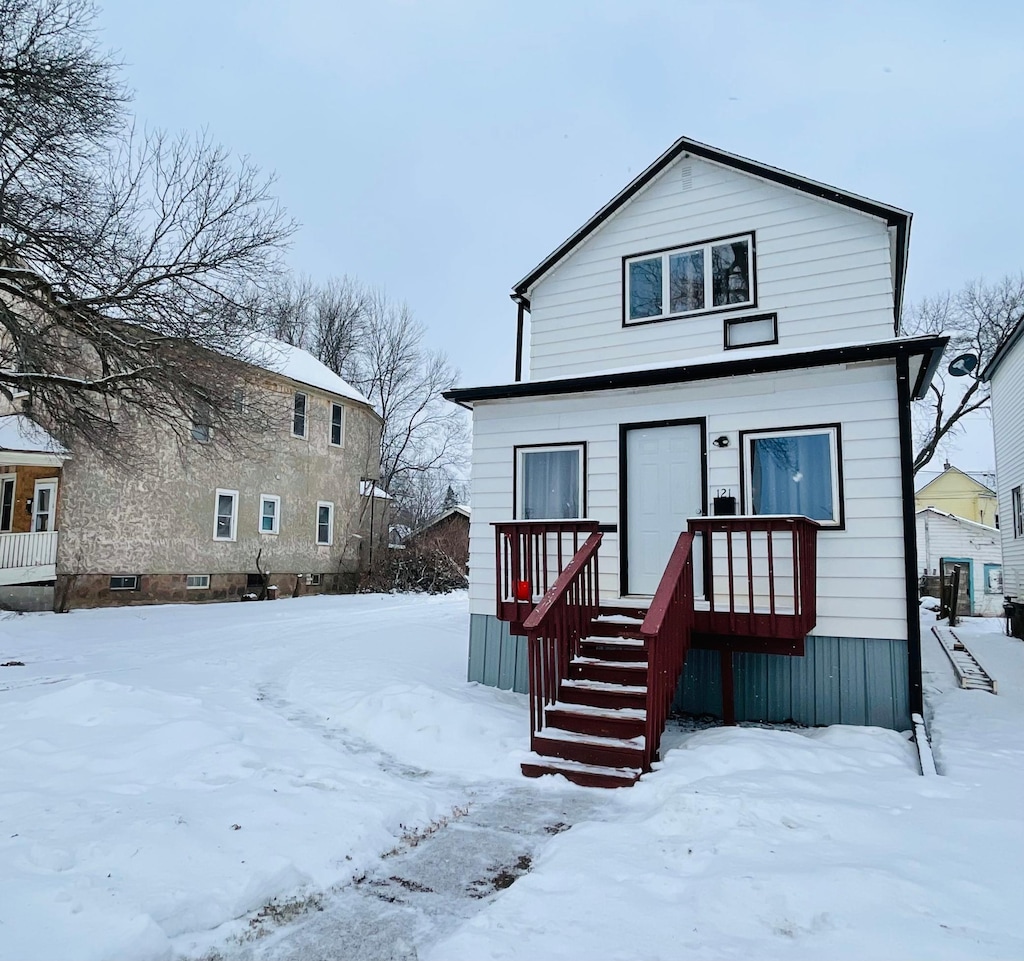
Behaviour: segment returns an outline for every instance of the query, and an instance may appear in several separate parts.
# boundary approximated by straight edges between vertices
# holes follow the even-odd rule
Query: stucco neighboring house
[[[1003,561],[1003,591],[1013,606],[1012,629],[1016,636],[1024,638],[1024,319],[1021,319],[990,361],[983,375],[991,387],[993,428]]]
[[[926,390],[947,341],[941,337],[901,338],[899,328],[911,215],[905,211],[683,137],[514,286],[512,296],[520,311],[516,382],[449,391],[445,396],[473,410],[469,677],[531,693],[533,757],[522,766],[529,776],[558,771],[585,784],[629,784],[651,767],[670,707],[732,719],[868,724],[904,729],[922,705],[910,403]]]
[[[139,460],[128,468],[87,448],[64,452],[38,428],[28,432],[41,451],[16,451],[15,432],[25,433],[25,418],[20,413],[3,419],[9,426],[0,428],[0,461],[9,465],[2,481],[4,498],[13,486],[13,520],[0,535],[0,579],[9,585],[50,580],[58,609],[153,602],[240,599],[263,584],[257,570],[268,571],[281,596],[353,588],[370,550],[371,517],[376,516],[375,536],[386,543],[386,497],[371,482],[378,476],[381,420],[365,397],[305,351],[276,341],[261,342],[258,365],[242,365],[244,386],[238,403],[264,405],[279,427],[233,446],[221,442],[216,430],[198,420],[183,450],[169,431],[154,428],[139,436]],[[19,569],[16,540],[50,534],[45,570]],[[30,507],[22,507],[32,486],[31,534],[21,533]]]
[[[961,615],[1002,616],[1003,610],[1000,533],[996,528],[976,523],[932,507],[917,510],[917,544],[919,568],[927,593],[937,597],[940,572],[948,580],[954,566],[961,567]]]
[[[941,472],[922,472],[917,475],[915,499],[918,509],[933,507],[939,510],[974,522],[992,527],[998,526],[998,506],[994,475],[990,473],[964,472],[946,462]]]

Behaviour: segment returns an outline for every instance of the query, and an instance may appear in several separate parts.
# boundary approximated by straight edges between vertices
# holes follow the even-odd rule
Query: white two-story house
[[[473,412],[469,679],[532,693],[535,763],[523,766],[530,775],[556,769],[586,783],[629,783],[650,764],[670,707],[734,719],[910,726],[910,714],[922,710],[910,405],[926,388],[945,346],[942,337],[900,338],[899,325],[911,216],[908,212],[682,138],[513,287],[520,323],[516,382],[446,393]],[[529,375],[520,377],[527,315]]]

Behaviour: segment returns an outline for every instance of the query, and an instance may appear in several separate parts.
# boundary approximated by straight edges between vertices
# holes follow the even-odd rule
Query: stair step
[[[588,705],[565,704],[547,708],[544,715],[546,728],[552,728],[584,734],[623,739],[631,739],[644,734],[646,730],[646,711],[633,709],[618,710],[605,708],[594,708]]]
[[[621,605],[602,604],[599,609],[599,616],[603,618],[626,618],[642,622],[648,612],[648,608],[639,606]]]
[[[610,767],[629,767],[642,768],[645,737],[622,738],[587,735],[546,727],[542,733],[534,735],[532,746],[536,753],[545,757],[554,757],[576,761],[586,764]]]
[[[582,657],[577,657],[570,662],[569,669],[571,677],[626,685],[645,684],[647,679],[648,661],[611,661]]]
[[[521,764],[523,774],[528,777],[539,777],[550,774],[558,774],[575,783],[583,786],[611,788],[632,786],[642,774],[639,768],[626,767],[622,768],[587,764],[564,759],[545,757],[534,754]]]
[[[640,640],[617,638],[587,638],[580,641],[580,649],[583,656],[614,661],[642,661],[647,660],[647,648],[645,642]]]
[[[594,636],[620,638],[644,639],[639,629],[642,622],[634,620],[618,619],[611,620],[599,617],[591,622],[590,632]]]
[[[647,687],[642,685],[628,685],[581,679],[565,679],[560,683],[558,699],[561,703],[581,704],[597,708],[609,708],[614,709],[625,708],[642,709],[646,708]]]

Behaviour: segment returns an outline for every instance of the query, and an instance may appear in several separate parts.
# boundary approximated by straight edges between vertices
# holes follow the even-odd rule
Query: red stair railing
[[[648,770],[655,757],[690,645],[694,613],[694,595],[692,547],[694,536],[693,532],[682,532],[678,538],[641,628],[647,647],[648,664],[644,771]]]
[[[722,635],[801,639],[816,625],[816,540],[819,523],[803,516],[733,516],[689,519],[689,531],[701,535],[707,593],[708,609],[695,611],[694,627],[697,632]]]
[[[522,633],[522,625],[537,604],[547,593],[570,560],[578,553],[585,538],[598,530],[598,521],[574,519],[570,520],[514,521],[495,524],[496,613],[499,620],[510,622],[512,633]]]
[[[603,535],[595,530],[585,541],[523,624],[523,629],[527,636],[532,728],[531,739],[543,728],[545,706],[556,703],[561,681],[568,676],[570,662],[579,654],[581,639],[589,635],[591,622],[599,615],[598,550]]]

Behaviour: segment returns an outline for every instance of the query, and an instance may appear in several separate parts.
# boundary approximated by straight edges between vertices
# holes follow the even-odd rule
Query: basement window
[[[190,574],[186,576],[186,589],[193,590],[205,590],[210,588],[210,575],[206,574]]]
[[[133,591],[139,589],[139,575],[115,575],[110,577],[109,586],[109,590],[118,590]]]

